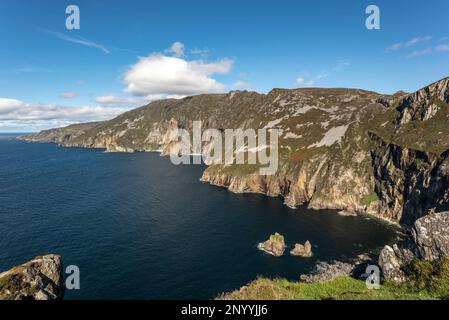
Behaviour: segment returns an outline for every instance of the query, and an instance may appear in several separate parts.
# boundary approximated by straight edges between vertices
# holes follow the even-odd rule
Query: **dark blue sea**
[[[25,262],[36,256],[51,253],[61,254],[65,265],[77,265],[81,272],[81,290],[66,291],[66,299],[211,299],[221,293],[236,289],[259,276],[278,277],[298,279],[300,274],[311,270],[318,260],[346,259],[371,250],[375,250],[396,238],[395,229],[369,217],[341,217],[334,211],[293,210],[283,205],[282,199],[250,194],[240,195],[199,181],[204,165],[176,166],[156,153],[105,153],[101,150],[65,148],[50,144],[28,143],[1,137],[0,142],[0,272]],[[290,248],[297,242],[311,241],[314,246],[314,258],[306,259],[285,255],[277,259],[257,250],[256,245],[275,232],[283,233]]]

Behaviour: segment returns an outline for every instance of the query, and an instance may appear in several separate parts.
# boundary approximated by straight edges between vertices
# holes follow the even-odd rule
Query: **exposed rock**
[[[8,271],[0,273],[0,300],[51,300],[62,299],[64,293],[62,269],[62,260],[60,256],[56,255],[45,255],[47,256],[38,257],[20,266],[15,267]]]
[[[321,262],[317,263],[315,272],[310,274],[306,274],[300,275],[300,280],[308,283],[321,282],[333,280],[340,276],[351,276],[355,268],[355,264],[351,263],[347,263],[339,261],[335,261],[330,263]]]
[[[386,245],[382,250],[379,257],[379,265],[382,270],[385,279],[391,281],[402,282],[408,279],[404,270],[414,259],[431,261],[440,259],[449,255],[449,212],[443,212],[439,213],[434,213],[419,219],[415,222],[409,238],[400,245],[396,244],[391,247]]]
[[[417,220],[412,230],[412,236],[418,250],[419,257],[424,260],[433,261],[449,255],[449,212],[443,212],[439,213],[436,213],[429,215]]]
[[[447,209],[449,197],[449,151],[439,155],[434,153],[420,151],[385,142],[372,133],[371,138],[373,142],[372,149],[372,154],[376,191],[380,198],[379,207],[379,214],[392,220],[397,221],[406,226],[412,226],[416,220],[434,211],[441,211]]]
[[[290,251],[290,254],[294,256],[298,256],[307,258],[308,257],[312,257],[313,253],[312,252],[312,247],[311,243],[307,240],[304,245],[303,245],[299,243],[295,244],[295,248]]]
[[[414,93],[409,95],[403,99],[398,108],[400,114],[397,119],[397,123],[402,125],[414,120],[421,121],[426,121],[432,118],[441,108],[441,103],[449,103],[449,78],[446,78],[421,89]]]
[[[393,248],[389,246],[385,246],[382,250],[379,256],[379,265],[382,270],[384,278],[389,281],[404,282],[406,279],[405,273],[402,270],[404,263]]]
[[[258,248],[263,251],[267,253],[277,257],[282,256],[285,250],[285,244],[284,237],[278,233],[274,233],[276,234],[270,236],[270,237],[267,241],[258,244]]]

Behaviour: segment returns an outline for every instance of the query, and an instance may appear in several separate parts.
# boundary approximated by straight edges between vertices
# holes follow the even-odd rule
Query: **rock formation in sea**
[[[312,257],[313,255],[312,250],[312,246],[310,242],[310,241],[307,240],[303,245],[299,243],[295,244],[295,246],[290,252],[291,255],[296,256],[307,258],[308,257]]]
[[[20,265],[0,274],[0,300],[55,300],[62,299],[64,294],[62,267],[62,260],[60,256],[51,254],[50,255],[40,256],[24,264]]]
[[[274,256],[279,257],[283,255],[285,250],[285,243],[284,236],[278,233],[274,233],[276,234],[271,235],[267,241],[258,244],[258,248],[263,251],[269,254]]]

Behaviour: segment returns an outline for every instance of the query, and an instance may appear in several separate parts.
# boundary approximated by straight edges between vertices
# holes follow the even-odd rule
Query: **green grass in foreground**
[[[436,262],[416,262],[411,265],[408,270],[410,274],[410,280],[403,284],[399,284],[388,282],[383,283],[378,290],[371,290],[367,289],[364,281],[357,280],[346,276],[339,277],[331,281],[316,283],[309,283],[293,282],[282,279],[269,280],[271,279],[260,278],[251,283],[246,287],[228,294],[221,295],[217,299],[242,300],[410,300],[433,299],[449,299],[449,259]]]

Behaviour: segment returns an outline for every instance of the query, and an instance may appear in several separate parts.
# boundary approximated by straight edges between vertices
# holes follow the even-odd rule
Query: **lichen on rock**
[[[64,294],[62,267],[62,260],[60,256],[51,254],[50,255],[40,256],[24,264],[20,265],[0,274],[0,300],[55,300],[62,299]]]

